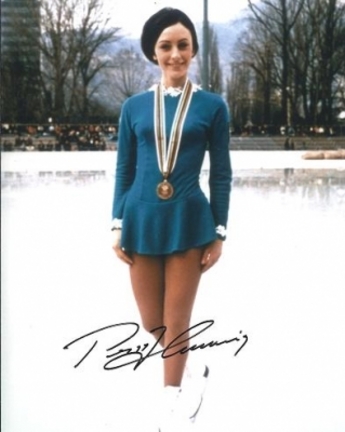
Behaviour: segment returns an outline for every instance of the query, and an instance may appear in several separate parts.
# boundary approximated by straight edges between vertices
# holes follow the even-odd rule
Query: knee
[[[171,334],[181,334],[185,332],[189,329],[190,323],[190,316],[183,315],[179,314],[174,314],[173,316],[169,315],[169,317],[165,317],[164,321],[164,325],[166,326],[167,331]]]
[[[142,320],[142,325],[145,330],[150,333],[155,329],[163,326],[163,319],[159,317],[148,317],[143,319]]]

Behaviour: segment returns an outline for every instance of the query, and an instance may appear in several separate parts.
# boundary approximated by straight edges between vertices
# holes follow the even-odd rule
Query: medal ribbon
[[[158,164],[160,170],[165,180],[171,173],[175,166],[181,142],[182,132],[183,127],[193,93],[192,84],[189,79],[187,79],[180,99],[176,111],[174,118],[170,135],[169,144],[167,149],[166,129],[165,124],[165,108],[162,84],[159,84],[155,90],[154,113],[155,139]]]

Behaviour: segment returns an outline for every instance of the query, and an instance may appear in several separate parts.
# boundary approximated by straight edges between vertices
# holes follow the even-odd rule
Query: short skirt
[[[215,223],[208,200],[200,189],[191,195],[180,199],[155,202],[142,201],[129,192],[126,198],[122,221],[121,246],[128,252],[151,255],[161,255],[184,251],[193,248],[202,246],[216,240]]]

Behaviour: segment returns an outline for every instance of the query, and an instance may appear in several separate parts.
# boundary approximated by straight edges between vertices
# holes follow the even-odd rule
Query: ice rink
[[[248,342],[238,355],[234,355],[238,346],[234,343],[192,352],[193,360],[210,366],[210,379],[203,406],[194,428],[195,432],[345,432],[345,161],[303,161],[300,152],[232,152],[234,177],[229,223],[229,231],[222,258],[202,279],[193,317],[193,324],[214,319],[214,325],[195,340],[199,343],[226,340],[246,334]],[[124,329],[103,331],[87,337],[65,349],[66,345],[84,335],[117,323],[140,322],[132,294],[126,265],[117,260],[111,248],[109,232],[116,155],[112,152],[66,153],[2,153],[2,432],[156,432],[157,392],[161,387],[161,356],[150,357],[136,370],[129,366],[114,370],[105,370],[107,350],[127,334]],[[154,341],[141,329],[126,348]],[[206,161],[201,181],[206,193],[208,170]],[[96,339],[99,343],[78,367],[74,367],[91,348]]]

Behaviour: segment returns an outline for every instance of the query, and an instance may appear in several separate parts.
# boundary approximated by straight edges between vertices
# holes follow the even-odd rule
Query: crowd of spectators
[[[1,151],[91,151],[116,150],[117,146],[117,124],[59,124],[33,125],[1,124]],[[231,129],[231,134],[234,138],[239,137],[250,137],[254,138],[261,137],[279,137],[285,140],[281,146],[286,150],[294,150],[301,147],[301,143],[296,147],[296,140],[303,138],[323,138],[338,137],[341,139],[345,134],[345,127],[339,125],[328,130],[324,128],[315,128],[284,126],[278,126],[266,125],[259,127],[248,123],[243,130]],[[306,145],[303,140],[302,148],[306,150]]]
[[[115,125],[88,125],[63,125],[31,126],[14,126],[8,125],[2,126],[1,135],[1,151],[59,151],[87,151],[112,150],[116,148],[117,136],[117,129]]]

